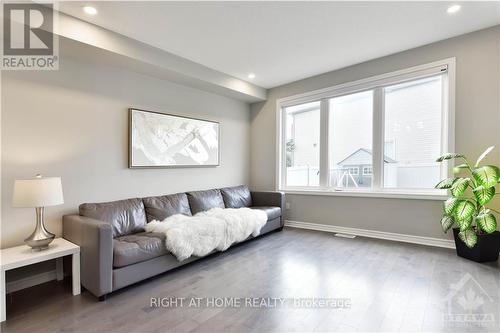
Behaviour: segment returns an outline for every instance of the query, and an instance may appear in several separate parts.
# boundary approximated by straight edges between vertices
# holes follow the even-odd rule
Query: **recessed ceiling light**
[[[248,76],[249,79],[254,79],[255,78],[255,74],[253,73],[249,73]]]
[[[89,6],[87,6],[83,7],[83,9],[86,14],[92,15],[96,15],[97,13],[97,12],[96,8]]]
[[[461,6],[459,5],[454,5],[450,6],[447,10],[447,13],[452,14],[456,13],[457,12],[461,9]]]

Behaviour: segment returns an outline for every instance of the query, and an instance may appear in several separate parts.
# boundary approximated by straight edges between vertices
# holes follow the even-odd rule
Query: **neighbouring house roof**
[[[341,166],[346,165],[372,165],[372,150],[364,148],[360,148],[348,156],[336,164]],[[396,163],[397,161],[385,155],[384,156],[384,163]]]

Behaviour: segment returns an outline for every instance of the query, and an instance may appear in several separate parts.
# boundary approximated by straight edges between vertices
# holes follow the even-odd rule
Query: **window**
[[[397,148],[384,147],[389,152],[385,153],[387,160],[384,164],[384,187],[391,188],[431,188],[440,181],[440,164],[435,162],[436,158],[441,154],[441,128],[442,106],[442,75],[390,86],[384,88],[385,111],[384,124],[385,141],[388,142],[389,138],[398,143]]]
[[[372,150],[372,135],[373,91],[368,91],[329,99],[329,150],[330,186],[340,188],[371,187],[371,179],[365,179],[357,177],[352,177],[359,175],[359,169],[362,164],[372,164],[371,152]]]
[[[349,174],[352,175],[358,175],[359,173],[359,168],[355,167],[351,167],[347,169]]]
[[[286,181],[289,186],[319,186],[320,138],[320,102],[312,102],[289,107],[285,108],[286,120],[286,135],[285,139],[286,145]]]
[[[434,190],[433,186],[450,172],[448,166],[436,164],[435,159],[445,151],[453,151],[453,126],[454,58],[337,86],[278,100],[279,124],[279,164],[278,168],[279,190],[291,190],[344,191],[350,193],[415,193],[425,195],[442,195],[442,191]]]

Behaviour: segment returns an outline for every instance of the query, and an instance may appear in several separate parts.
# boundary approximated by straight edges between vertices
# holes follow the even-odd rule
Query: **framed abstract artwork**
[[[181,116],[130,108],[129,113],[129,168],[159,168],[182,167],[212,167],[220,165],[220,124],[217,122]]]

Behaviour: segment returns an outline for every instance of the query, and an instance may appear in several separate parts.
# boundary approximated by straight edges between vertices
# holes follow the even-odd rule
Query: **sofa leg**
[[[102,295],[98,297],[98,301],[101,302],[106,300],[107,296],[106,294],[104,295]]]

